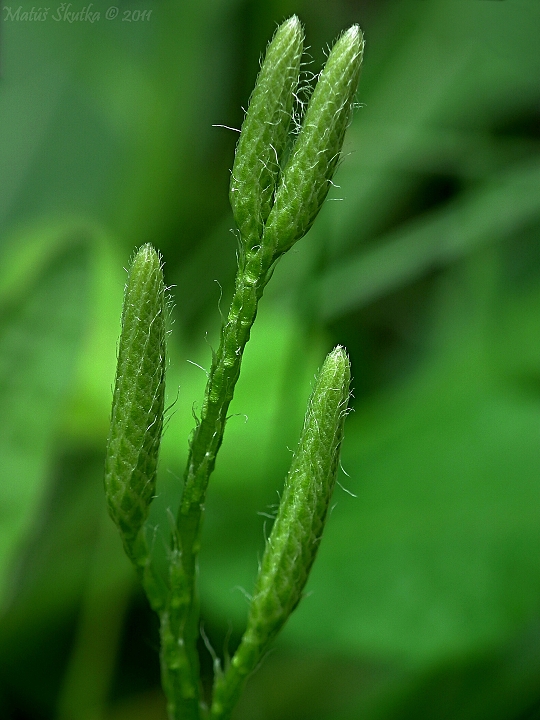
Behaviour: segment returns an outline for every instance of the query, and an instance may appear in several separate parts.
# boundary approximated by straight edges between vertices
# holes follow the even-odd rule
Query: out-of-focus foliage
[[[346,344],[353,362],[355,411],[347,420],[341,481],[340,487],[306,596],[271,654],[251,681],[235,717],[261,720],[403,720],[411,718],[515,720],[540,714],[540,139],[540,5],[529,0],[274,2],[133,0],[106,17],[111,4],[94,3],[97,20],[73,20],[53,5],[44,21],[23,19],[32,6],[5,2],[2,9],[0,103],[0,717],[4,720],[153,720],[163,717],[154,619],[137,589],[106,509],[101,485],[125,267],[134,248],[149,240],[163,252],[174,302],[168,381],[169,413],[152,516],[158,552],[170,508],[177,502],[190,432],[208,367],[234,274],[235,242],[226,192],[237,134],[215,125],[239,127],[263,48],[278,22],[295,11],[305,24],[315,71],[323,63],[319,49],[353,21],[361,23],[367,43],[357,111],[345,142],[347,154],[316,226],[278,266],[261,304],[208,499],[200,575],[205,633],[219,654],[239,640],[257,567],[271,515],[295,444],[314,372],[332,345]],[[202,666],[211,673],[211,657],[201,645]]]

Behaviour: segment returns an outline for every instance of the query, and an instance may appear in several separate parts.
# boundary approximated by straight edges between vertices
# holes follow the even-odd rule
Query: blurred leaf
[[[458,2],[448,0],[438,3],[389,3],[369,30],[358,99],[364,105],[358,112],[345,143],[351,153],[345,160],[335,182],[345,190],[333,193],[333,197],[344,197],[345,202],[331,203],[328,210],[333,216],[333,253],[341,258],[345,248],[354,249],[398,224],[402,215],[410,213],[411,193],[418,181],[418,171],[435,173],[453,178],[486,178],[494,171],[500,173],[505,161],[514,151],[523,161],[538,151],[537,137],[506,137],[497,130],[525,115],[532,118],[531,128],[538,124],[538,76],[540,72],[540,55],[537,51],[536,28],[540,22],[540,5],[527,2]]]
[[[500,255],[478,250],[469,263],[457,266],[454,273],[441,278],[438,303],[434,310],[431,351],[406,382],[359,404],[348,420],[342,465],[353,477],[341,479],[344,486],[359,495],[356,500],[336,489],[336,508],[330,520],[309,585],[314,594],[302,601],[283,635],[289,642],[341,652],[390,658],[422,667],[496,647],[520,631],[534,615],[540,593],[540,530],[536,509],[540,504],[540,485],[535,481],[540,461],[536,430],[540,424],[540,400],[523,392],[495,361],[497,348],[504,343],[504,329],[497,323],[497,278],[500,273]],[[245,516],[264,497],[263,490],[240,480],[244,466],[236,469],[234,486],[218,486],[218,475],[212,493],[219,494],[219,507],[228,509],[216,522],[213,509],[208,520],[217,524],[205,538],[202,560],[202,586],[211,612],[239,619],[246,611],[246,602],[232,589],[241,584],[249,593],[256,564],[253,553],[256,523]],[[270,325],[258,340],[260,351],[270,359],[274,342]],[[266,477],[279,489],[282,478],[272,476],[278,464],[273,454],[266,463]],[[255,402],[259,393],[254,382],[249,391]],[[290,403],[289,411],[297,413],[295,404]]]
[[[303,649],[282,643],[279,652],[270,653],[248,683],[234,719],[253,718],[260,720],[370,720],[501,720],[536,720],[539,706],[538,682],[540,675],[539,625],[535,623],[526,633],[499,649],[460,658],[427,668],[421,672],[387,660],[363,660],[354,654],[342,653],[325,654],[313,646]]]
[[[529,164],[491,180],[479,189],[470,191],[451,205],[423,216],[378,241],[377,247],[337,263],[326,272],[320,283],[322,317],[331,319],[366,304],[436,268],[440,268],[473,251],[478,245],[498,241],[519,233],[540,219],[540,170],[537,164]]]
[[[64,438],[84,445],[93,444],[102,454],[105,447],[110,417],[117,356],[117,347],[121,326],[121,313],[123,293],[131,252],[123,251],[118,242],[101,228],[94,227],[90,256],[89,301],[86,316],[86,329],[76,364],[74,382],[65,410],[65,418],[61,429]]]
[[[484,250],[440,280],[440,298],[431,355],[406,382],[358,405],[349,419],[342,464],[353,476],[343,483],[358,495],[358,499],[341,498],[331,519],[313,575],[314,598],[307,600],[292,620],[288,631],[296,641],[317,643],[379,657],[385,656],[423,665],[496,647],[518,633],[535,616],[540,589],[540,529],[537,510],[540,503],[538,429],[540,422],[539,394],[524,393],[511,375],[501,373],[498,348],[506,342],[505,329],[498,324],[497,277],[500,273],[500,258]]]
[[[75,228],[65,233],[52,252],[43,256],[41,265],[29,284],[21,282],[18,293],[12,292],[2,305],[0,319],[0,455],[2,464],[0,542],[0,602],[6,603],[8,589],[8,572],[16,551],[26,534],[39,519],[38,510],[43,499],[47,477],[47,467],[55,434],[55,418],[60,410],[69,386],[85,323],[87,309],[88,237],[84,229]],[[23,244],[21,254],[25,255],[26,249]]]
[[[11,53],[8,59],[3,60],[3,73],[0,98],[2,111],[0,115],[0,169],[0,222],[4,223],[21,188],[28,179],[28,173],[40,152],[55,110],[66,82],[69,68],[59,63],[42,64],[38,73],[32,65],[32,53],[17,53],[11,64]],[[26,30],[29,24],[13,22],[9,25],[10,30]],[[14,41],[13,47],[23,49],[26,43]],[[12,71],[17,68],[17,79],[13,78]],[[3,29],[8,28],[8,23],[3,22]],[[32,47],[37,50],[35,43]],[[5,53],[4,46],[1,53]]]
[[[127,605],[135,580],[135,574],[131,565],[121,553],[119,534],[110,517],[102,512],[99,519],[98,537],[93,551],[74,643],[59,695],[57,720],[100,720],[104,717],[111,689],[115,666],[117,659],[119,642]]]

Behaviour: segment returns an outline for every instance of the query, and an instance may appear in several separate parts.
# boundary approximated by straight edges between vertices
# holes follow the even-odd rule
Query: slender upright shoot
[[[239,375],[243,355],[265,287],[279,258],[308,231],[324,203],[341,154],[345,132],[351,117],[363,54],[363,36],[355,24],[338,39],[318,80],[297,136],[293,119],[303,51],[303,28],[295,15],[280,25],[269,45],[247,111],[236,150],[229,196],[239,235],[238,269],[230,308],[221,329],[219,346],[213,357],[199,419],[191,437],[181,500],[169,541],[167,577],[161,577],[154,568],[145,529],[150,504],[155,494],[156,470],[163,423],[165,368],[165,291],[160,258],[150,245],[143,245],[131,264],[125,294],[111,424],[107,450],[105,486],[110,515],[118,526],[127,555],[135,565],[151,603],[160,618],[162,684],[166,694],[169,720],[199,720],[206,710],[202,699],[197,641],[199,636],[199,604],[196,580],[203,514],[208,484],[224,434],[228,411]],[[350,382],[349,360],[339,345],[326,359],[311,398],[300,443],[287,478],[279,512],[264,555],[243,639],[229,667],[216,673],[211,719],[228,719],[247,676],[298,604],[319,544],[336,475]]]

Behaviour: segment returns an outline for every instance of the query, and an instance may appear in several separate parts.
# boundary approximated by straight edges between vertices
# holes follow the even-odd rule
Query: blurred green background
[[[335,504],[305,598],[248,687],[235,716],[237,720],[403,720],[407,718],[531,720],[540,717],[540,6],[533,0],[399,1],[323,0],[121,0],[116,19],[109,3],[94,2],[95,22],[66,15],[85,7],[52,5],[45,18],[30,19],[31,4],[4,0],[1,25],[0,152],[0,719],[5,720],[163,720],[156,623],[138,588],[104,504],[102,478],[125,270],[134,248],[149,240],[162,252],[174,305],[168,376],[168,416],[152,518],[157,546],[167,533],[167,512],[178,501],[188,436],[202,396],[207,369],[233,282],[236,243],[227,192],[237,133],[213,125],[240,126],[262,53],[278,22],[296,12],[305,24],[313,71],[320,70],[326,46],[352,21],[362,24],[367,43],[356,111],[332,193],[310,233],[280,262],[261,304],[209,494],[200,567],[203,625],[209,642],[221,656],[239,640],[267,527],[264,515],[276,501],[300,428],[313,374],[335,343],[347,345],[354,372],[354,411],[348,419]],[[205,678],[211,675],[211,655],[200,645]]]

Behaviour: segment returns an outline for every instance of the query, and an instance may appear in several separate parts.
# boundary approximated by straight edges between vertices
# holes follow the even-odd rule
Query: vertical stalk
[[[219,347],[214,356],[206,388],[200,419],[192,435],[184,481],[184,488],[172,542],[170,561],[170,596],[166,608],[161,614],[162,670],[169,700],[169,713],[171,720],[197,720],[199,716],[199,663],[196,647],[199,629],[199,602],[197,588],[197,563],[204,506],[209,478],[214,468],[217,453],[222,443],[228,410],[239,375],[243,352],[256,316],[258,304],[269,276],[271,256],[259,248],[247,254],[246,261],[239,269],[236,279],[234,293],[227,319],[222,328]]]

